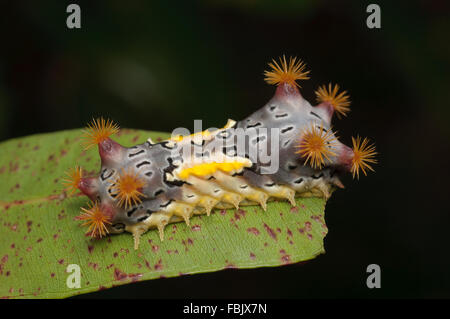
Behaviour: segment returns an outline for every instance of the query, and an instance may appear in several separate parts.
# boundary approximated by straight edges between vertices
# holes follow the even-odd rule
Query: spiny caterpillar
[[[67,191],[74,192],[78,189],[93,201],[89,208],[82,208],[82,214],[78,217],[88,229],[88,234],[95,237],[127,231],[133,234],[136,250],[141,235],[151,228],[157,228],[162,241],[164,237],[164,229],[167,224],[184,220],[188,226],[192,216],[196,214],[210,214],[213,209],[238,208],[243,205],[259,205],[266,211],[266,201],[274,199],[286,199],[295,207],[295,196],[315,196],[328,198],[336,187],[344,188],[337,175],[348,172],[358,179],[360,171],[365,175],[375,162],[376,148],[365,138],[352,138],[353,148],[347,147],[339,141],[330,126],[333,112],[345,117],[350,110],[350,101],[346,91],[339,93],[339,86],[322,86],[315,92],[319,104],[314,107],[300,95],[298,81],[310,78],[303,62],[291,57],[288,63],[284,55],[278,62],[274,60],[269,64],[271,71],[265,71],[265,82],[278,86],[274,96],[265,106],[240,122],[230,121],[221,129],[203,131],[186,136],[177,135],[158,143],[148,139],[145,143],[127,148],[112,140],[110,136],[118,132],[119,126],[103,118],[95,120],[84,131],[86,149],[98,145],[101,162],[100,176],[83,178],[83,170],[78,166],[70,171],[65,182]],[[253,155],[275,145],[277,170],[267,172],[267,164]]]

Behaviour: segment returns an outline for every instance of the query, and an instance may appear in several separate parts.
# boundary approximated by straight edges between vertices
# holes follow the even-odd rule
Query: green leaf
[[[80,142],[81,129],[47,134],[36,135],[0,143],[0,298],[61,298],[138,281],[215,271],[227,268],[252,268],[266,266],[276,266],[308,260],[324,252],[323,239],[327,232],[324,217],[325,200],[321,198],[297,198],[297,207],[291,207],[287,202],[270,202],[266,213],[256,206],[249,206],[239,210],[216,211],[209,216],[192,217],[190,229],[184,223],[170,224],[166,227],[164,241],[160,242],[157,231],[151,230],[142,236],[139,250],[135,251],[131,234],[126,233],[97,240],[84,236],[85,229],[80,227],[80,222],[73,219],[88,202],[87,198],[78,194],[66,197],[61,182],[67,169],[79,164],[90,174],[97,174],[101,165],[96,148],[83,152]],[[156,141],[169,137],[168,133],[156,133],[123,129],[114,139],[126,146],[142,143],[149,137]],[[79,265],[81,272],[81,288],[69,288],[66,283],[71,273],[66,270],[70,264]]]

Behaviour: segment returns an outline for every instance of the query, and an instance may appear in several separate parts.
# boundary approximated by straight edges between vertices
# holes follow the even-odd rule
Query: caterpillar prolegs
[[[184,221],[189,225],[190,218],[197,214],[210,214],[213,209],[237,208],[243,205],[260,205],[265,211],[267,201],[275,199],[287,200],[295,207],[295,196],[315,196],[328,198],[334,189],[343,187],[338,176],[348,171],[358,178],[360,171],[365,175],[375,161],[375,147],[366,139],[352,138],[353,148],[347,147],[338,140],[331,128],[331,120],[334,113],[345,117],[349,110],[350,101],[346,92],[340,92],[337,85],[322,86],[316,92],[318,105],[312,106],[299,92],[297,81],[307,79],[309,71],[305,71],[305,63],[291,57],[288,62],[284,56],[278,62],[274,60],[269,65],[272,70],[264,72],[266,82],[277,86],[274,97],[264,106],[240,122],[229,120],[223,128],[203,131],[189,135],[175,135],[164,141],[156,143],[149,139],[145,143],[130,147],[123,147],[109,137],[120,130],[110,120],[98,119],[93,121],[85,131],[86,148],[98,145],[101,162],[100,176],[84,177],[81,168],[77,167],[68,173],[69,177],[65,180],[67,189],[74,192],[78,189],[93,201],[89,208],[82,208],[82,213],[78,217],[88,229],[90,235],[96,237],[127,231],[133,233],[136,250],[141,235],[153,227],[159,231],[160,239],[164,239],[164,228],[168,223]]]

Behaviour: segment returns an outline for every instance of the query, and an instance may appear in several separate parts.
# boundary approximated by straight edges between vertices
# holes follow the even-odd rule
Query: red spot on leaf
[[[125,280],[128,277],[126,273],[123,272],[117,268],[115,268],[114,273],[114,279],[117,281]]]
[[[157,270],[161,270],[163,269],[162,260],[163,259],[159,259],[159,261],[154,265],[154,269]]]
[[[305,228],[307,232],[310,232],[312,230],[312,226],[311,222],[307,221],[309,222],[305,222]]]
[[[288,255],[284,249],[281,249],[280,252],[281,256],[281,260],[284,264],[288,264],[291,263],[290,256],[291,255]]]
[[[248,228],[247,231],[247,232],[251,233],[255,235],[259,235],[260,234],[259,230],[255,227],[250,227],[252,228]]]
[[[0,274],[3,274],[3,271],[5,263],[8,261],[9,256],[7,254],[5,255],[4,255],[0,261]]]
[[[94,269],[95,270],[99,269],[98,268],[98,264],[96,263],[89,262],[88,265],[90,267]]]
[[[275,231],[271,228],[265,223],[264,224],[263,223],[264,227],[266,230],[269,236],[273,238],[275,240],[277,240],[277,237]]]
[[[225,264],[225,269],[236,269],[237,267],[232,263],[227,260],[225,260],[226,266]]]

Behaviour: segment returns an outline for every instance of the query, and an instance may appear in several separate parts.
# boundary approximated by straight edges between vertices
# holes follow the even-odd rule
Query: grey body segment
[[[190,148],[180,148],[179,143],[169,140],[157,143],[148,142],[128,148],[124,157],[121,167],[114,167],[102,168],[99,179],[101,183],[100,197],[107,196],[111,202],[116,198],[108,189],[113,183],[121,169],[127,169],[132,166],[147,183],[142,191],[145,196],[140,204],[126,209],[118,207],[119,211],[114,218],[112,231],[122,232],[123,225],[130,225],[144,221],[150,215],[163,209],[175,201],[183,201],[183,188],[189,184],[182,180],[170,178],[174,170],[181,165],[200,157],[212,158],[216,156],[218,152],[229,157],[249,158],[252,162],[252,167],[246,167],[239,175],[249,185],[257,189],[274,187],[276,185],[284,185],[298,192],[306,191],[321,183],[329,184],[333,176],[335,170],[332,162],[327,162],[323,169],[317,170],[308,165],[304,165],[304,160],[297,154],[299,139],[303,130],[309,125],[321,126],[326,130],[330,130],[330,124],[325,120],[320,110],[315,110],[305,99],[280,99],[276,96],[263,107],[241,121],[234,123],[232,126],[216,131],[213,139],[202,138],[190,141]],[[270,166],[270,162],[262,162],[258,155],[255,159],[252,154],[267,153],[276,142],[278,155],[277,159],[279,166],[275,172],[264,174],[264,166]],[[237,143],[239,131],[244,132],[245,142],[243,146]],[[272,129],[278,130],[277,141],[273,140]]]

